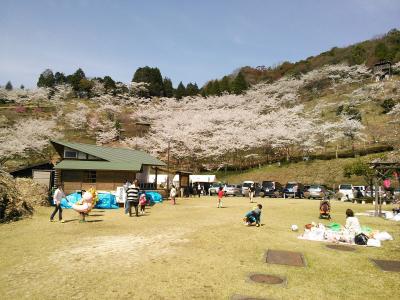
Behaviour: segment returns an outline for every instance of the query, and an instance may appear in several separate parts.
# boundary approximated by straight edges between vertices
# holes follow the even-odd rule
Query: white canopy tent
[[[189,176],[189,180],[192,184],[193,182],[202,183],[212,183],[216,182],[216,175],[191,175]]]

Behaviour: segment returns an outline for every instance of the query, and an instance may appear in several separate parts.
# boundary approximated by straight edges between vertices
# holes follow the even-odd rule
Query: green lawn
[[[253,206],[243,197],[223,199],[225,208],[216,209],[216,197],[201,197],[203,198],[178,199],[178,205],[173,206],[168,202],[150,207],[146,216],[129,218],[123,214],[123,210],[94,210],[86,223],[78,223],[76,212],[64,209],[66,223],[50,223],[48,219],[52,208],[40,208],[32,218],[9,224],[0,225],[0,293],[2,299],[105,299],[228,299],[235,294],[278,299],[391,299],[398,293],[399,273],[384,272],[375,267],[369,258],[390,259],[399,259],[400,224],[378,218],[360,217],[360,222],[375,229],[388,231],[396,240],[384,242],[382,248],[367,248],[358,246],[356,252],[341,252],[326,248],[325,243],[297,240],[298,233],[290,231],[290,224],[303,225],[312,221],[318,222],[318,201],[313,200],[255,199],[264,205],[261,228],[247,227],[242,224],[242,217]],[[264,252],[268,249],[289,250],[303,252],[308,265],[304,268],[266,264],[263,260]],[[255,272],[279,275],[287,278],[287,286],[270,286],[251,283],[246,279],[249,274]],[[334,222],[345,223],[344,210],[349,207],[357,212],[372,209],[372,205],[357,205],[333,201],[332,210]]]

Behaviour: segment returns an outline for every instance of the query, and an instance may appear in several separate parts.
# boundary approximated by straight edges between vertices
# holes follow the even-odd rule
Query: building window
[[[85,171],[84,174],[84,178],[83,178],[85,183],[96,183],[96,171],[89,170],[91,171]]]
[[[64,153],[64,158],[78,158],[78,155],[77,151],[69,150],[65,150]]]

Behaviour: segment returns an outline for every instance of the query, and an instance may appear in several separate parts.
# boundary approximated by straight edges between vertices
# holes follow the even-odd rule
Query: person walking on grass
[[[253,199],[255,191],[255,187],[254,184],[251,184],[250,188],[249,189],[249,195],[250,203],[253,203]]]
[[[173,205],[177,204],[176,203],[176,189],[174,185],[172,185],[172,187],[170,191],[170,198]]]
[[[135,213],[137,217],[139,216],[138,212],[139,198],[139,181],[136,179],[135,179],[133,184],[131,184],[128,188],[126,192],[127,196],[127,210],[129,214],[130,217],[132,217],[132,205],[135,209]]]
[[[60,184],[56,186],[58,187],[57,188],[54,193],[53,198],[53,202],[55,206],[55,208],[53,212],[50,217],[50,222],[53,222],[54,220],[54,216],[55,216],[58,210],[59,214],[59,221],[62,222],[63,222],[62,217],[62,213],[61,202],[62,198],[64,198],[66,197],[61,184]]]
[[[218,206],[216,207],[221,208],[222,208],[222,199],[224,195],[224,192],[223,187],[219,187],[218,196]]]

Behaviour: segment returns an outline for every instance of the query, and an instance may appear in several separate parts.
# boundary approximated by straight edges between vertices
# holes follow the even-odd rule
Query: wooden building
[[[376,63],[373,68],[374,75],[375,77],[375,81],[389,80],[392,74],[392,65],[390,61],[381,61],[383,62]]]
[[[46,186],[49,190],[52,187],[54,179],[54,171],[53,169],[54,165],[50,162],[43,162],[18,168],[10,172],[13,177],[20,178],[32,178],[36,182]]]
[[[147,178],[151,168],[163,167],[166,164],[144,152],[130,149],[121,148],[105,147],[88,144],[75,143],[62,141],[51,141],[52,144],[62,159],[59,163],[55,165],[57,183],[64,183],[64,192],[69,193],[79,190],[86,190],[93,187],[101,191],[112,191],[121,186],[128,180],[132,182],[136,178]]]

